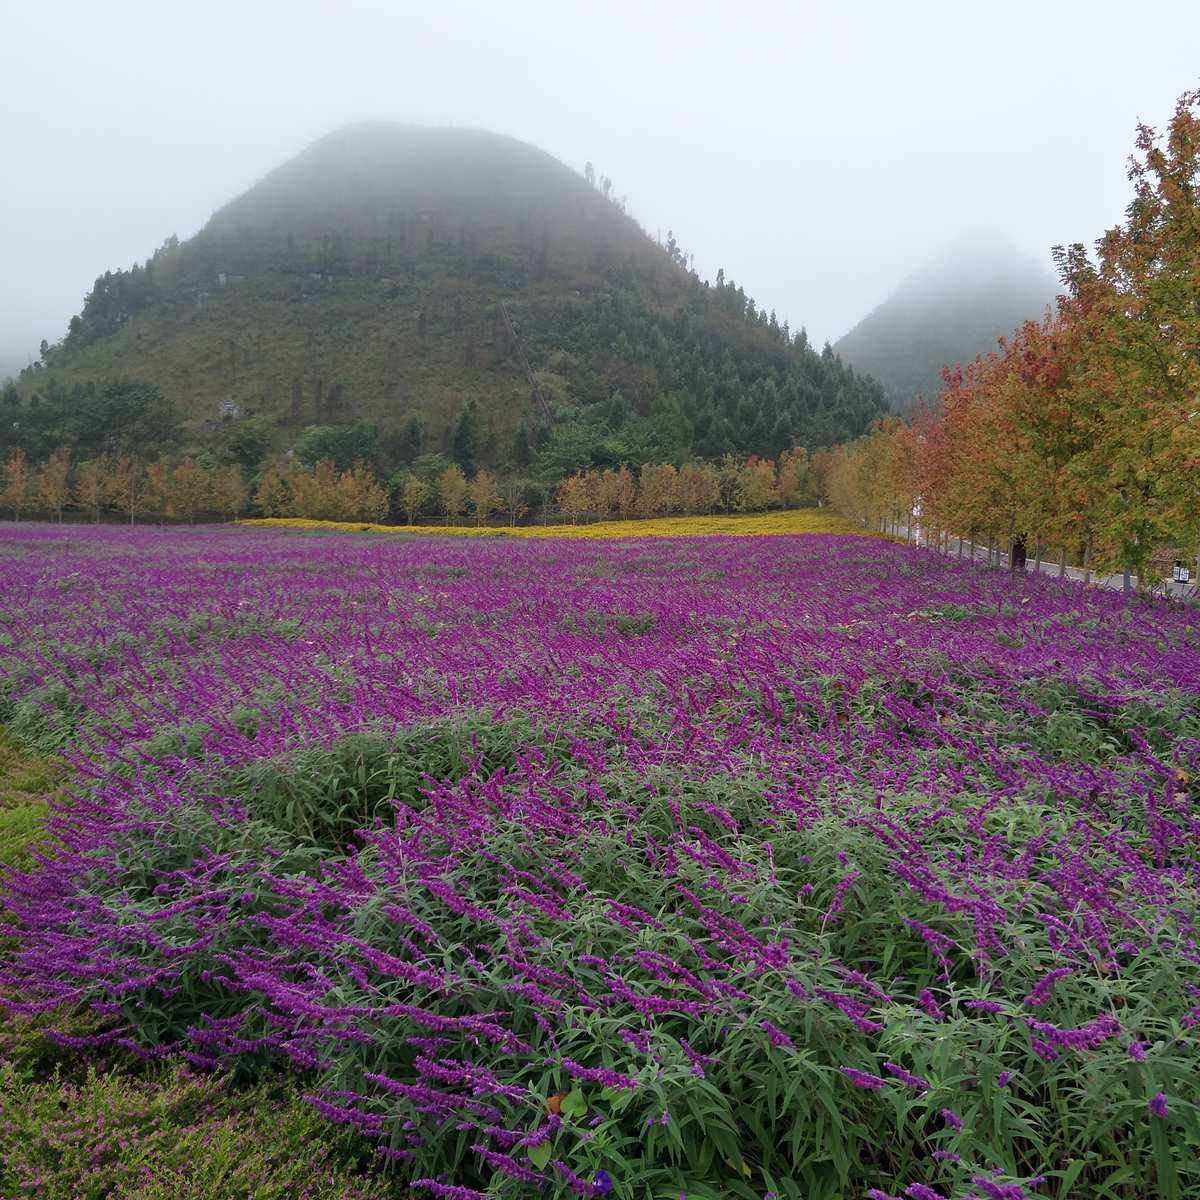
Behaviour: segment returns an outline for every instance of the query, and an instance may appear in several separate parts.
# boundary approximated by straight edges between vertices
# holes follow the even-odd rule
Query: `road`
[[[1123,577],[1121,573],[1101,575],[1093,573],[1088,580],[1082,568],[1067,566],[1063,577],[1109,590],[1122,591],[1124,587]],[[1200,600],[1200,587],[1195,581],[1188,583],[1175,583],[1169,579],[1154,581],[1153,593],[1181,600]],[[989,556],[988,547],[960,539],[950,538],[948,553],[950,557],[960,557],[960,540],[962,558],[987,563]],[[1054,577],[1060,577],[1060,568],[1057,562],[1042,561],[1040,573]],[[1003,551],[997,551],[992,560],[998,567],[1007,568],[1009,564],[1009,555]],[[1026,572],[1033,572],[1037,569],[1034,559],[1030,556],[1026,563]],[[918,539],[917,544],[933,549],[929,542],[920,540],[920,529],[914,529]],[[1138,578],[1135,574],[1131,579],[1131,587],[1136,590],[1138,586]]]

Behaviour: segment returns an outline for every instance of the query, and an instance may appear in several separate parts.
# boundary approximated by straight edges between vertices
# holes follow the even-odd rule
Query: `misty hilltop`
[[[195,448],[221,440],[239,422],[256,421],[282,449],[305,427],[371,422],[386,440],[407,432],[390,457],[444,451],[468,404],[482,463],[519,467],[554,442],[564,470],[582,465],[740,453],[774,454],[791,445],[823,445],[861,432],[882,409],[882,389],[761,311],[722,271],[713,284],[699,279],[672,236],[660,246],[625,211],[610,180],[590,168],[582,175],[533,146],[486,131],[373,122],[346,127],[316,142],[221,209],[187,242],[170,239],[143,264],[100,277],[60,343],[44,348],[42,365],[22,376],[21,392],[59,400],[72,388],[122,376],[154,384],[175,405]]]
[[[931,399],[940,392],[942,367],[969,361],[994,349],[998,338],[1009,334],[1027,320],[1040,318],[1057,293],[1056,283],[1051,273],[1000,236],[977,234],[961,239],[906,278],[888,298],[834,344],[840,357],[882,382],[891,406],[904,411],[920,396]]]

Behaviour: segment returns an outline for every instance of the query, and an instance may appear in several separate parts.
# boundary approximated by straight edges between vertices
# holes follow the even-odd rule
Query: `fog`
[[[1137,119],[1163,124],[1179,93],[1200,83],[1200,5],[1191,0],[1091,2],[760,4],[512,0],[507,4],[278,0],[182,2],[38,3],[0,0],[1,160],[0,375],[29,361],[42,338],[57,340],[98,273],[144,259],[172,232],[186,238],[219,206],[313,139],[348,121],[371,118],[486,127],[536,143],[578,169],[593,160],[651,234],[672,230],[705,275],[722,266],[758,300],[817,341],[834,340],[887,295],[901,278],[966,230],[991,229],[1045,262],[1052,243],[1092,239],[1120,217],[1129,192],[1124,170]]]

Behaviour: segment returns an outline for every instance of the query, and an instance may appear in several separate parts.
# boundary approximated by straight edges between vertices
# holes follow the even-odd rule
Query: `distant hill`
[[[218,444],[241,421],[265,426],[276,449],[289,445],[304,428],[368,420],[393,440],[392,457],[447,450],[468,401],[481,463],[517,466],[555,440],[566,468],[602,460],[774,452],[793,444],[823,445],[859,433],[883,409],[880,386],[790,334],[732,283],[702,284],[673,240],[660,247],[610,197],[609,180],[586,178],[529,144],[484,131],[370,123],[347,127],[318,141],[217,212],[197,235],[184,243],[171,239],[143,265],[101,276],[64,337],[20,383],[26,401],[37,392],[43,414],[64,409],[64,390],[120,375],[156,384],[177,407],[190,447]],[[422,433],[397,449],[396,434],[417,426]],[[511,337],[500,303],[506,303],[522,344]],[[521,351],[536,374],[536,392],[526,376]]]
[[[941,391],[941,367],[970,360],[995,348],[997,338],[1010,333],[1027,319],[1038,319],[1056,296],[1056,283],[1049,271],[1002,239],[989,236],[974,236],[958,242],[902,282],[895,292],[836,343],[835,350],[845,361],[882,382],[891,407],[904,411],[921,395],[931,398]]]

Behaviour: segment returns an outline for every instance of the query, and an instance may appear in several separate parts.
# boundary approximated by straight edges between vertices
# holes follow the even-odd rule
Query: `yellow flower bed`
[[[441,536],[511,536],[531,538],[598,538],[602,539],[706,535],[849,534],[864,535],[864,530],[827,509],[810,508],[748,515],[685,516],[572,525],[493,527],[469,525],[438,526],[432,525],[413,526],[329,521],[300,518],[267,518],[243,520],[238,525],[355,532],[396,533]]]

